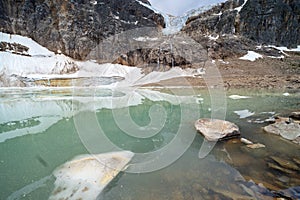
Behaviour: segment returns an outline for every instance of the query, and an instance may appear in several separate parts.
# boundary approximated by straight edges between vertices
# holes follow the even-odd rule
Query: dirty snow
[[[19,42],[23,45],[29,47],[31,56],[23,56],[18,54],[14,54],[10,52],[0,52],[0,74],[10,77],[19,77],[37,79],[69,78],[88,77],[112,77],[116,76],[126,78],[123,82],[125,86],[129,86],[138,85],[156,82],[167,79],[186,76],[197,76],[202,75],[206,72],[203,70],[182,69],[178,67],[173,68],[166,72],[153,72],[147,75],[142,74],[141,68],[134,67],[130,67],[123,65],[107,63],[105,64],[99,64],[94,61],[78,61],[62,54],[56,54],[43,47],[29,38],[16,35],[9,35],[1,32],[2,37],[1,41]],[[156,38],[135,38],[138,40],[156,40]]]
[[[263,57],[262,55],[257,53],[253,51],[248,51],[248,53],[242,57],[241,57],[238,59],[244,60],[255,61],[256,59],[263,58]]]

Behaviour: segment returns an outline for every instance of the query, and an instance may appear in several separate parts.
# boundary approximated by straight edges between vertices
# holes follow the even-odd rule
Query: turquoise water
[[[291,91],[289,96],[284,96],[282,91],[227,91],[226,95],[222,101],[226,101],[226,119],[235,123],[240,127],[242,136],[256,142],[265,144],[267,148],[256,150],[249,150],[237,140],[219,142],[205,158],[200,159],[198,155],[203,142],[203,137],[195,131],[193,124],[200,117],[210,117],[212,105],[208,91],[196,89],[138,89],[129,91],[125,90],[113,91],[109,89],[2,89],[0,93],[0,199],[48,199],[54,187],[55,178],[51,174],[59,166],[76,156],[81,154],[106,152],[112,147],[103,140],[91,140],[87,137],[97,137],[102,133],[113,145],[113,150],[129,150],[141,155],[151,152],[156,152],[170,145],[171,156],[176,156],[177,151],[184,151],[182,156],[166,167],[146,173],[122,173],[108,185],[98,199],[228,199],[238,196],[249,197],[249,179],[253,180],[257,184],[262,183],[270,189],[284,189],[300,185],[299,172],[295,174],[285,174],[267,167],[267,162],[270,162],[270,156],[277,155],[286,159],[300,158],[300,149],[297,145],[273,135],[266,134],[260,128],[266,125],[262,121],[271,117],[275,114],[286,115],[292,111],[300,108],[300,95],[298,91]],[[233,111],[247,110],[254,114],[243,119]],[[228,97],[233,94],[244,95],[252,98],[232,100]],[[179,148],[177,144],[188,145],[187,150]],[[154,134],[149,137],[143,134],[147,132]],[[168,159],[162,158],[156,166]],[[172,144],[179,136],[180,142]],[[133,163],[141,161],[133,159]],[[94,134],[89,136],[89,130]]]

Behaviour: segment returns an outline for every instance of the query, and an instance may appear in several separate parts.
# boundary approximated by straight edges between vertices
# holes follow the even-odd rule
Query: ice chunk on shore
[[[116,177],[120,171],[124,170],[132,158],[134,154],[129,151],[120,151],[94,155],[86,155],[75,157],[72,161],[67,162],[57,169],[53,173],[56,178],[55,184],[55,188],[50,196],[49,200],[66,199],[72,200],[79,199],[88,199],[92,200],[97,198],[106,185]]]

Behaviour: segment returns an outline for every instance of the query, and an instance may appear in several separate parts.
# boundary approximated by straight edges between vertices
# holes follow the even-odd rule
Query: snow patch
[[[137,38],[133,38],[134,40],[143,42],[150,41],[156,41],[159,39],[155,37],[154,38],[146,37],[139,37]]]
[[[237,12],[239,13],[243,8],[246,4],[248,0],[244,0],[244,3],[240,6],[234,9],[235,10],[239,11]]]
[[[217,41],[215,40],[219,39],[219,35],[214,36],[210,35],[207,37],[211,40]]]
[[[20,44],[29,48],[28,53],[32,56],[53,56],[54,54],[55,53],[48,50],[48,49],[40,45],[36,42],[34,41],[30,38],[18,35],[14,35],[1,32],[0,33],[0,42],[15,43],[16,43]]]
[[[230,63],[227,61],[225,61],[221,59],[217,60],[223,64],[227,64],[226,65]]]
[[[98,2],[96,1],[98,0],[94,0],[89,2],[93,4],[93,5],[97,5]]]
[[[263,57],[262,55],[257,53],[253,51],[248,51],[248,53],[242,57],[241,57],[238,59],[244,60],[255,61],[256,59],[263,58]]]
[[[286,57],[282,55],[280,56],[268,56],[266,57],[277,59],[282,59]]]
[[[250,111],[246,109],[247,110],[244,110],[234,111],[235,114],[239,115],[239,116],[241,119],[246,118],[255,114],[255,112],[250,112]]]
[[[270,47],[278,50],[282,52],[283,54],[284,51],[289,52],[300,52],[300,45],[297,46],[297,48],[291,49],[290,49],[286,47],[278,47],[273,45],[269,45],[266,47]]]

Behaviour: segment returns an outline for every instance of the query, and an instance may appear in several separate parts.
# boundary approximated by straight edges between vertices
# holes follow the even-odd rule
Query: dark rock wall
[[[42,0],[0,0],[0,31],[9,33],[18,34],[30,37],[42,45],[53,51],[59,50],[63,53],[76,59],[85,59],[89,52],[103,39],[120,32],[141,27],[164,27],[164,20],[162,16],[143,6],[138,2],[134,0]],[[149,4],[148,0],[143,0],[143,2]]]
[[[187,22],[183,30],[185,32],[197,40],[204,35],[211,34],[233,34],[245,37],[259,43],[266,44],[270,44],[282,46],[294,47],[298,44],[300,44],[300,0],[248,0],[243,9],[239,12],[234,9],[243,4],[244,0],[231,0],[217,6],[210,10],[195,17],[191,17]],[[222,13],[221,16],[217,14]]]
[[[240,13],[239,34],[243,35],[247,37],[260,43],[273,44],[283,46],[295,47],[295,45],[300,44],[300,0],[249,0],[244,8]]]

